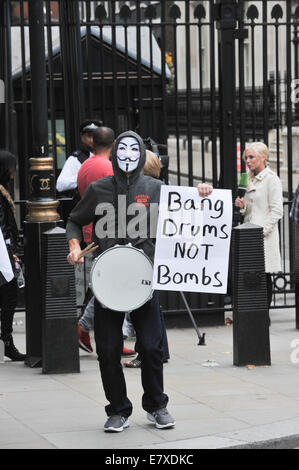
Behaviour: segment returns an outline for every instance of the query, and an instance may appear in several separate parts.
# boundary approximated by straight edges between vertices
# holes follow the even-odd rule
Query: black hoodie
[[[130,244],[142,249],[153,260],[154,250],[153,239],[155,235],[155,228],[157,221],[160,190],[162,182],[149,176],[145,176],[141,172],[144,166],[146,158],[146,149],[140,136],[132,131],[127,131],[118,136],[113,147],[111,154],[114,176],[108,176],[90,184],[86,190],[81,200],[71,212],[67,226],[67,236],[68,240],[75,238],[82,242],[82,226],[93,222],[93,241],[100,246],[99,253],[117,244]],[[140,144],[140,159],[137,168],[128,176],[118,167],[116,152],[119,142],[124,137],[135,137]],[[145,216],[147,223],[142,225],[146,230],[140,235],[132,237],[132,227],[134,227],[134,218],[139,212]],[[109,236],[107,236],[106,226],[110,227]],[[98,228],[105,226],[105,233]],[[134,202],[136,206],[130,206]]]

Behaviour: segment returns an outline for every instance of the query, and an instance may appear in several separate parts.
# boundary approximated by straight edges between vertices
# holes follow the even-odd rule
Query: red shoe
[[[127,347],[123,347],[123,351],[122,355],[125,356],[131,356],[136,354],[134,350],[126,348]]]
[[[92,348],[90,340],[90,336],[89,334],[84,332],[81,327],[79,323],[78,325],[78,335],[79,347],[85,351],[91,353],[93,352],[93,348]]]

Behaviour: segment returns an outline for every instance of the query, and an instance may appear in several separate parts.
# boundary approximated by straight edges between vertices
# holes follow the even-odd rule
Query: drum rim
[[[116,248],[126,248],[133,249],[139,252],[140,252],[146,257],[153,269],[153,264],[151,260],[148,255],[144,252],[144,250],[135,247],[129,244],[124,245],[116,244],[98,255],[94,260],[90,271],[90,286],[94,296],[96,300],[106,308],[112,311],[121,312],[125,312],[130,310],[117,310],[114,308],[108,307],[103,304],[102,303],[97,297],[93,289],[92,282],[92,274],[94,270],[97,261],[105,254],[109,251],[113,250]],[[144,302],[140,303],[132,310],[130,311],[134,311],[146,304],[152,298],[154,290],[151,287],[150,293],[146,300]]]
[[[153,268],[153,263],[148,255],[140,248],[138,248],[129,244],[124,245],[118,244],[115,245],[107,249],[101,253],[94,259],[92,268],[90,272],[90,275],[94,267],[95,261],[97,261],[105,254],[110,251],[115,249],[116,248],[126,248],[133,249],[140,252],[147,258]]]

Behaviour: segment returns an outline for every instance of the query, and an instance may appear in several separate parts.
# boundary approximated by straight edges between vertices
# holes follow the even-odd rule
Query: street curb
[[[238,431],[224,433],[213,435],[209,435],[183,440],[179,440],[151,446],[150,448],[179,449],[210,450],[218,450],[267,449],[292,449],[299,448],[299,435],[297,431],[299,428],[299,418],[296,418],[288,420],[275,422],[259,426],[249,428]]]
[[[260,441],[253,442],[240,445],[232,446],[223,448],[223,450],[229,449],[234,450],[250,449],[255,450],[253,449],[259,450],[263,449],[267,450],[284,449],[294,449],[299,447],[299,433],[294,435],[288,436],[284,438],[277,438],[268,440]]]

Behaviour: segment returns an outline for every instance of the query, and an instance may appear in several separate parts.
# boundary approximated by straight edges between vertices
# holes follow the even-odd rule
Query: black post
[[[6,20],[5,22],[6,14],[5,15],[6,7],[6,2],[0,2],[0,51],[2,51],[0,55],[0,122],[1,126],[0,139],[0,148],[4,148],[6,145],[6,128],[7,128],[5,116],[5,109],[6,91],[5,82],[6,60],[5,61],[6,55],[5,53],[6,49]]]
[[[14,126],[13,111],[12,75],[11,64],[11,17],[10,2],[7,0],[3,0],[0,4],[0,86],[0,122],[1,126],[0,139],[0,147],[5,148],[16,154],[16,142],[13,138],[13,130]]]
[[[219,81],[220,117],[220,155],[221,179],[220,184],[222,188],[231,189],[235,192],[237,187],[237,158],[236,125],[235,113],[236,99],[235,66],[235,44],[237,20],[237,0],[217,0],[215,7],[215,18],[217,21],[217,29],[219,29]]]
[[[41,319],[42,305],[42,293],[41,270],[42,261],[41,250],[41,234],[45,231],[56,226],[60,218],[57,212],[59,202],[55,200],[55,178],[53,164],[53,159],[48,157],[48,118],[45,50],[43,2],[39,0],[30,0],[29,5],[30,68],[31,79],[32,123],[33,132],[32,139],[33,158],[28,159],[30,163],[29,180],[30,193],[27,205],[29,211],[24,224],[24,241],[26,286],[25,290],[26,306],[26,341],[27,353],[26,364],[32,367],[41,366],[42,352],[42,323]]]
[[[32,91],[32,114],[33,136],[33,144],[32,146],[34,155],[39,156],[48,156],[48,126],[47,121],[48,117],[47,102],[47,88],[46,75],[45,52],[44,23],[43,2],[36,0],[29,1],[29,26],[30,48],[31,87]]]
[[[233,302],[233,341],[234,365],[243,366],[250,364],[257,365],[270,365],[269,314],[266,281],[264,250],[263,231],[262,227],[249,223],[245,223],[234,228],[232,234]]]
[[[61,52],[63,71],[63,75],[65,110],[65,127],[67,146],[67,154],[79,147],[80,142],[79,127],[84,115],[84,93],[83,82],[82,59],[82,52],[80,26],[79,4],[78,0],[68,1],[70,0],[60,0],[59,4],[60,20]]]

